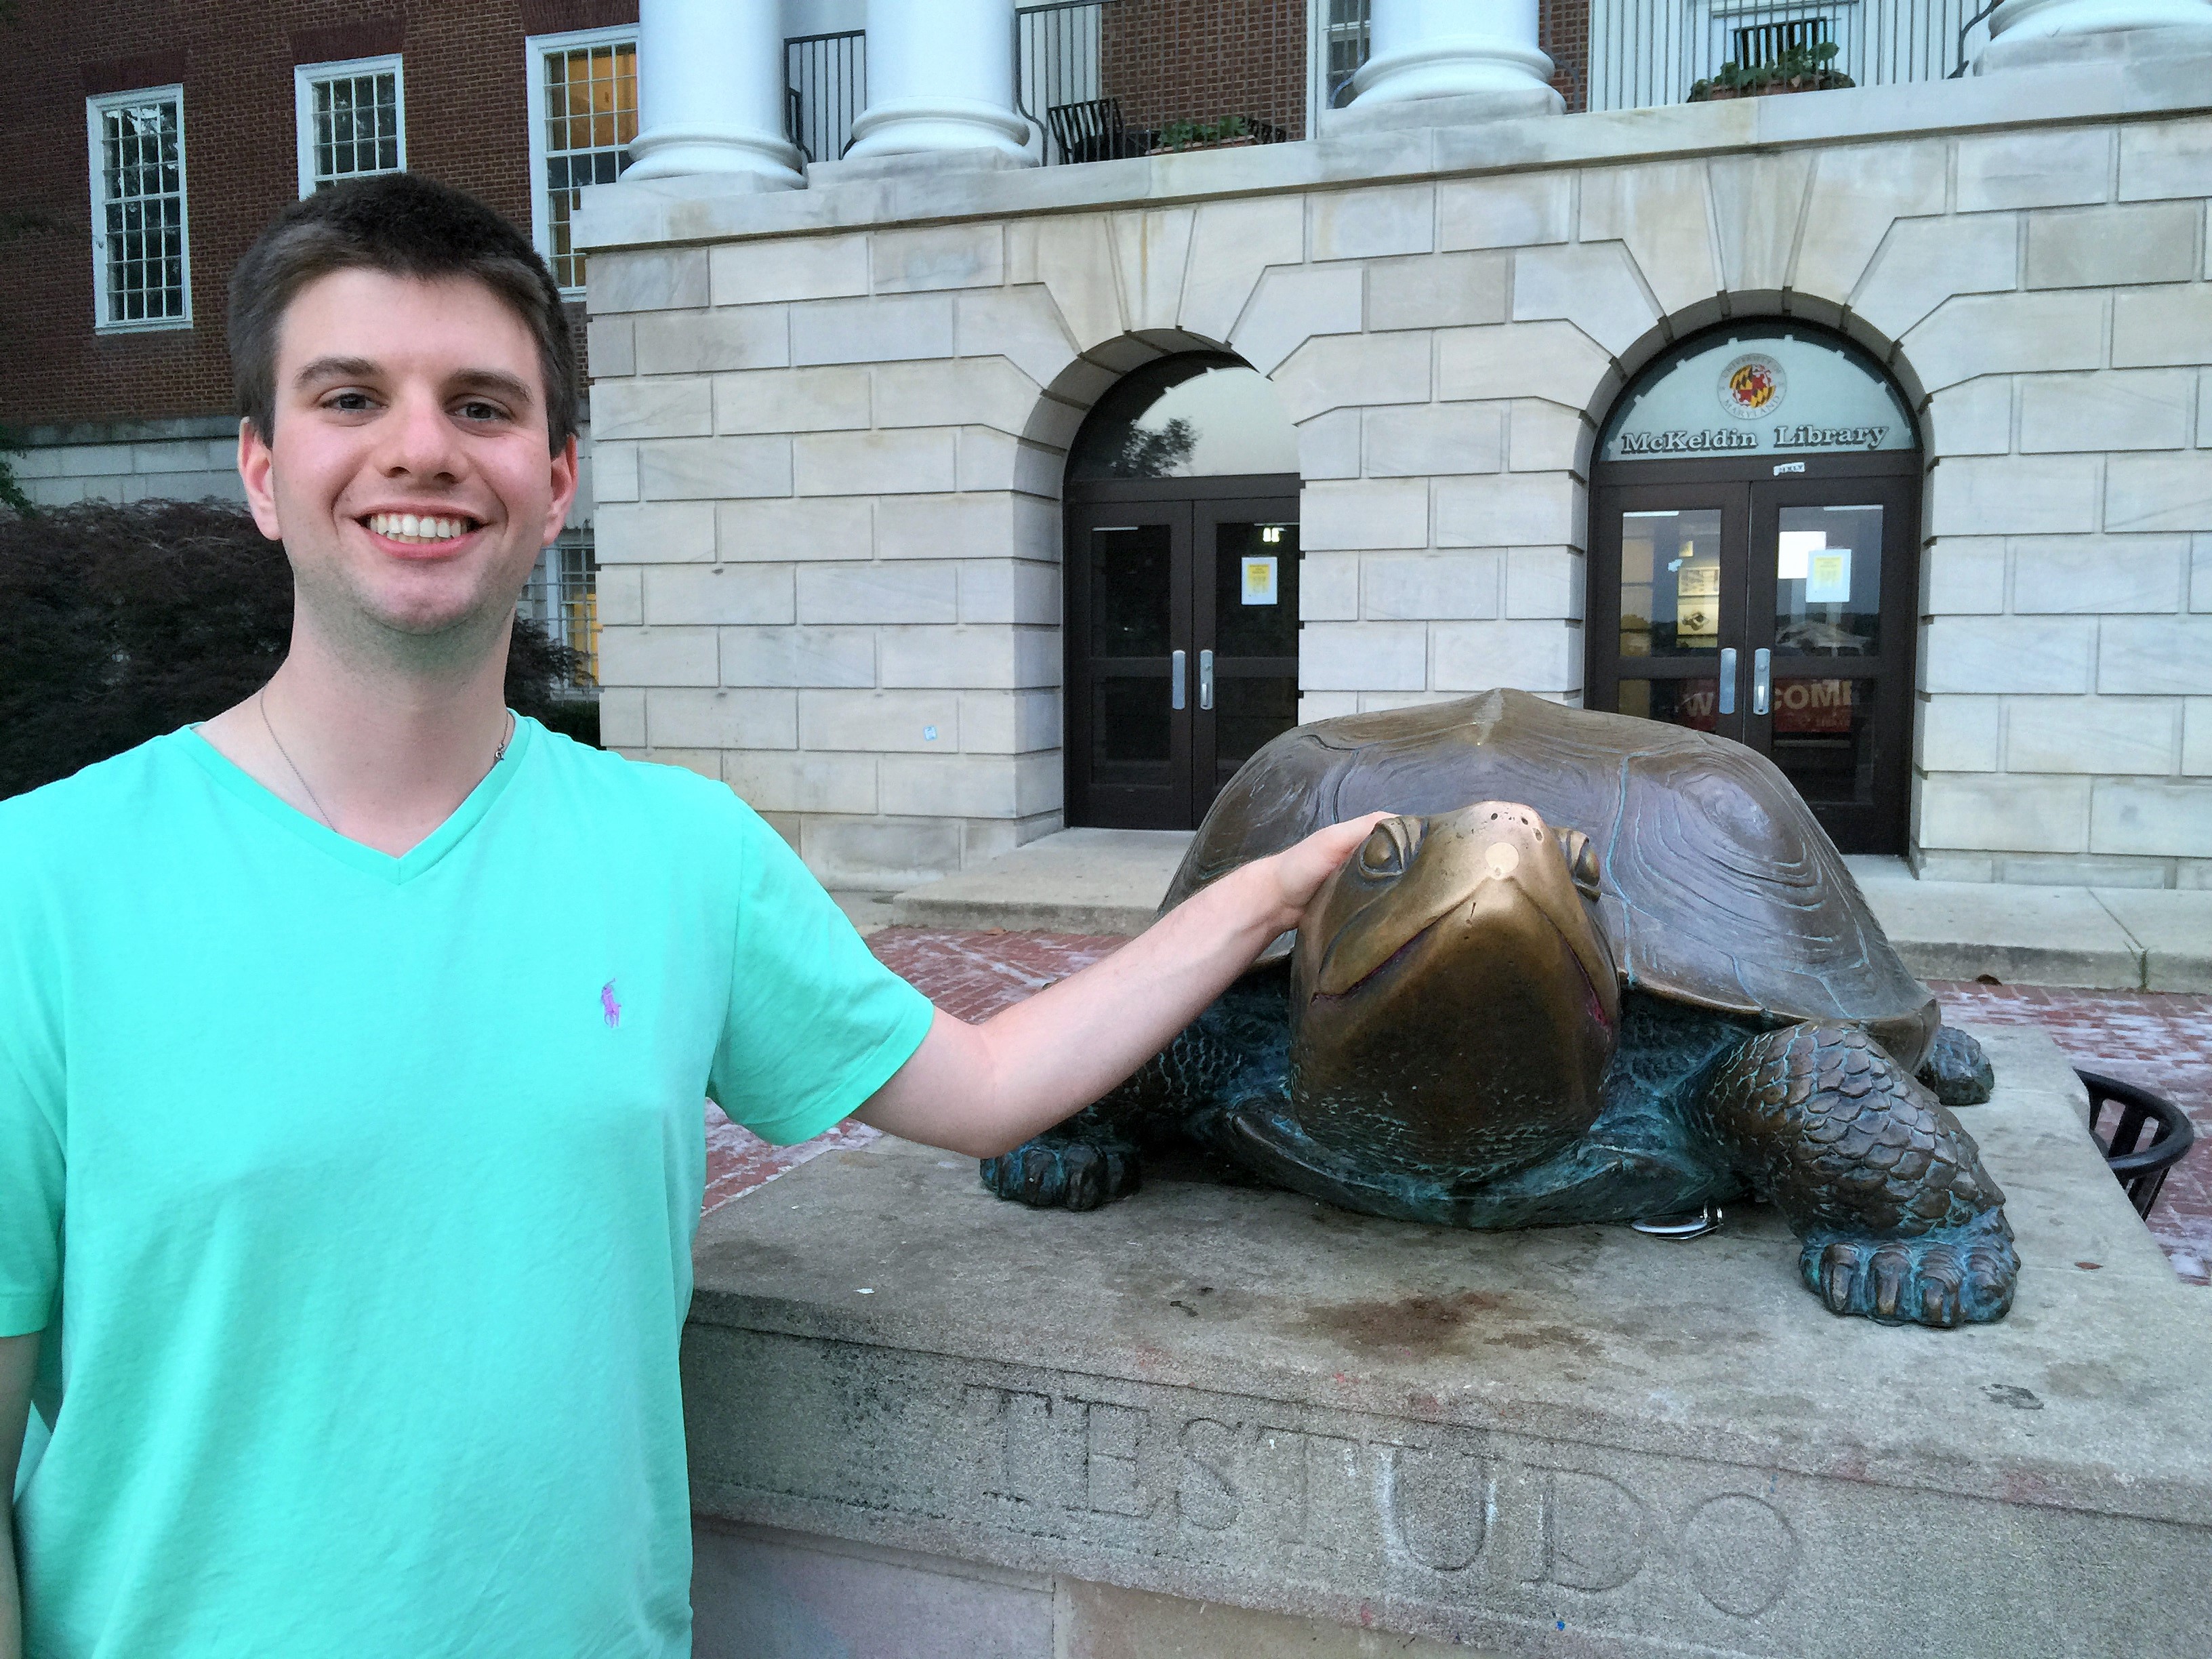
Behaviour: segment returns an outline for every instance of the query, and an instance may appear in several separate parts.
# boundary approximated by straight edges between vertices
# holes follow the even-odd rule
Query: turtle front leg
[[[998,1197],[1038,1208],[1095,1209],[1136,1192],[1142,1183],[1141,1147],[1159,1143],[1229,1101],[1256,1089],[1280,1085],[1287,1037],[1286,973],[1253,976],[1231,987],[1157,1055],[1103,1097],[1056,1127],[981,1166],[981,1184]]]
[[[1141,1157],[1118,1111],[1115,1095],[1110,1095],[1080,1114],[1001,1156],[981,1161],[979,1171],[983,1186],[996,1196],[1036,1208],[1096,1209],[1135,1192],[1141,1184]]]
[[[1866,1033],[1850,1024],[1809,1021],[1755,1036],[1723,1060],[1689,1109],[1693,1125],[1710,1135],[1762,1196],[1775,1203],[1803,1242],[1800,1266],[1807,1285],[1837,1314],[1947,1328],[2001,1318],[2011,1304],[2019,1264],[1998,1188],[1984,1170],[1972,1136]]]

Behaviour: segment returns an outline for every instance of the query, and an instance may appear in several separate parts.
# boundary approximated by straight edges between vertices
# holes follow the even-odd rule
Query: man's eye
[[[471,400],[459,406],[457,412],[463,419],[471,422],[497,421],[505,417],[505,411],[498,405],[483,401]]]
[[[359,392],[341,392],[332,394],[325,402],[325,407],[345,412],[362,412],[372,407],[371,401],[366,394]]]

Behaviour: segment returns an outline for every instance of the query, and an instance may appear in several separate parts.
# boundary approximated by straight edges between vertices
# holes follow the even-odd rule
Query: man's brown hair
[[[228,338],[240,410],[265,442],[273,441],[277,340],[283,313],[306,285],[333,271],[360,268],[428,281],[464,276],[482,283],[520,315],[536,342],[544,383],[550,448],[556,455],[574,432],[580,386],[574,348],[557,285],[527,238],[490,209],[460,191],[413,174],[396,173],[339,184],[289,207],[252,245],[234,271],[229,289]]]

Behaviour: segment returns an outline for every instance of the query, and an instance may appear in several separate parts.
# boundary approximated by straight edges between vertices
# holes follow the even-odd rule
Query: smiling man
[[[576,375],[557,290],[524,237],[464,196],[404,175],[338,187],[288,210],[242,260],[233,282],[230,337],[242,410],[239,465],[257,522],[285,547],[296,581],[291,651],[268,684],[240,706],[0,806],[0,1477],[13,1477],[15,1528],[0,1528],[0,1659],[635,1659],[689,1651],[689,1522],[677,1364],[704,1170],[702,1094],[770,1139],[805,1139],[848,1115],[975,1157],[1003,1152],[1097,1097],[1158,1049],[1299,913],[1372,823],[1361,818],[1225,877],[1115,956],[978,1027],[949,1018],[879,965],[782,841],[719,782],[580,747],[502,707],[505,656],[519,592],[574,495]]]

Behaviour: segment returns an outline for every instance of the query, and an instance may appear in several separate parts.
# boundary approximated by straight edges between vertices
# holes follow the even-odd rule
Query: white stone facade
[[[1727,316],[1795,315],[1841,328],[1885,358],[1920,414],[1928,459],[1912,847],[1927,873],[1960,878],[2212,887],[2212,59],[2024,70],[1978,80],[1660,110],[1367,133],[1307,143],[1024,173],[924,173],[768,196],[609,187],[587,203],[606,740],[722,777],[777,823],[831,884],[889,887],[974,864],[1060,823],[1059,495],[1066,449],[1085,410],[1120,374],[1166,350],[1224,347],[1271,377],[1301,435],[1303,714],[1308,719],[1511,684],[1579,699],[1589,453],[1624,380],[1683,333]]]
[[[21,435],[26,447],[6,459],[25,495],[37,507],[62,507],[88,501],[132,502],[149,499],[199,500],[210,497],[242,503],[244,494],[236,468],[237,428],[235,421],[216,417],[38,428]]]

